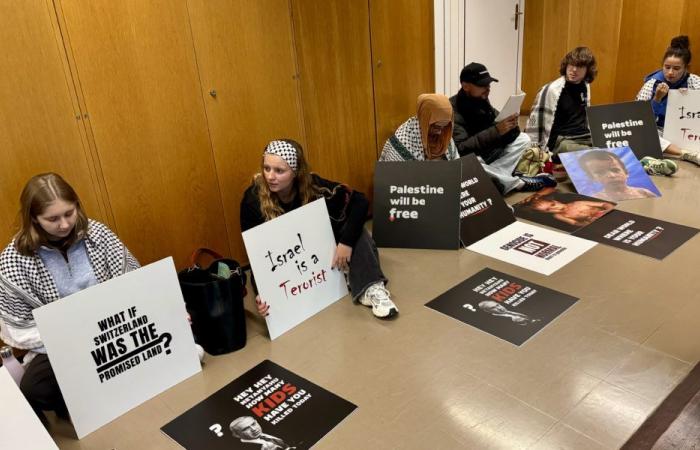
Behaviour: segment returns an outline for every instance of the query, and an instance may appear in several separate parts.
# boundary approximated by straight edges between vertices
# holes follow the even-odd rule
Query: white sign
[[[191,331],[186,319],[186,311],[172,258],[167,258],[137,270],[89,288],[35,310],[34,316],[79,439],[83,437],[129,410],[202,370]]]
[[[520,109],[526,95],[527,94],[520,92],[522,93],[511,95],[502,109],[499,113],[494,122],[499,122],[506,119],[514,114],[520,114]]]
[[[332,259],[336,248],[336,244],[324,199],[319,199],[242,233],[246,249],[261,298],[270,305],[270,314],[266,317],[270,338],[274,339],[348,294],[344,275],[339,271],[331,268]]]
[[[545,275],[550,275],[596,245],[595,242],[582,239],[521,222],[514,222],[466,248],[468,249]]]
[[[683,149],[700,150],[700,91],[694,90],[681,91],[680,89],[673,89],[668,91],[668,100],[666,112],[663,137]]]
[[[0,446],[5,449],[59,449],[54,442],[8,372],[4,367],[0,367],[0,414]]]

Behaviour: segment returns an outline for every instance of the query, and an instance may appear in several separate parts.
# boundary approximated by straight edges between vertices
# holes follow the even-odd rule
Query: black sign
[[[462,177],[460,199],[460,235],[462,242],[465,247],[514,222],[515,218],[511,209],[506,203],[474,154],[471,154],[459,159],[462,163]]]
[[[694,228],[663,221],[622,211],[615,210],[594,223],[574,233],[578,237],[598,242],[658,259],[664,258],[696,234],[699,230]]]
[[[553,188],[546,188],[513,205],[517,217],[568,232],[573,232],[592,223],[612,210],[617,205],[615,203],[574,193],[558,192]]]
[[[519,346],[539,331],[575,303],[579,299],[526,281],[491,269],[487,267],[425,305],[430,308]]]
[[[185,448],[192,450],[227,450],[234,449],[249,450],[258,448],[307,449],[311,447],[354,410],[355,405],[268,360],[267,359],[163,427],[161,430]]]
[[[641,159],[646,156],[651,156],[655,158],[663,158],[654,116],[650,102],[635,101],[622,103],[587,107],[587,116],[593,144],[597,147],[603,148],[630,147],[637,158]]]
[[[374,192],[373,237],[379,247],[388,247],[442,249],[458,249],[460,244],[459,228],[460,224],[459,189],[461,177],[461,164],[456,161],[408,161],[404,162],[377,162],[375,169]]]

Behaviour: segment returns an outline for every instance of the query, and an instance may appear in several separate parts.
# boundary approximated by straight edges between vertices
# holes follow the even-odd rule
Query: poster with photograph
[[[596,243],[537,226],[516,221],[512,224],[471,245],[467,249],[514,265],[546,275],[550,275],[596,245]]]
[[[511,209],[505,202],[502,196],[486,173],[475,155],[471,154],[459,159],[462,165],[462,179],[460,188],[460,235],[462,243],[465,247],[514,222],[515,218]]]
[[[575,303],[578,299],[569,295],[487,268],[486,268],[429,302],[426,306],[497,337],[519,346],[545,327]]]
[[[593,143],[595,147],[606,148],[615,148],[630,147],[638,160],[646,156],[657,158],[663,158],[654,115],[650,102],[643,101],[628,102],[587,107],[587,117]]]
[[[660,197],[660,192],[632,152],[628,146],[623,148],[591,149],[559,154],[561,160],[578,193],[599,199],[614,202],[627,200]]]
[[[246,231],[242,233],[243,239],[258,289],[261,298],[270,305],[270,313],[266,318],[270,338],[274,339],[348,294],[345,278],[343,272],[331,267],[333,257],[337,246],[332,230],[325,200],[321,198]]]
[[[574,193],[560,192],[553,188],[545,188],[513,205],[517,217],[568,232],[573,232],[592,223],[614,209],[616,203],[606,201]]]
[[[663,259],[687,241],[694,237],[699,230],[695,228],[668,222],[623,211],[615,210],[590,226],[583,228],[575,233],[576,236],[658,259]]]
[[[700,91],[694,90],[689,90],[671,89],[668,93],[668,100],[665,119],[663,137],[679,147],[684,149],[693,150],[700,150]]]
[[[118,277],[88,288],[34,310],[34,316],[77,434],[81,438],[133,408],[200,371],[200,364],[173,260],[169,257]]]
[[[6,368],[0,367],[0,414],[0,446],[4,449],[28,449],[59,450],[57,446],[31,407]]]
[[[378,247],[438,249],[456,249],[460,248],[459,188],[461,177],[461,164],[456,161],[406,161],[404,162],[377,162],[375,168],[374,189],[373,237]]]
[[[300,376],[270,361],[265,360],[161,428],[163,432],[187,450],[206,450],[309,449],[356,409],[355,405]]]

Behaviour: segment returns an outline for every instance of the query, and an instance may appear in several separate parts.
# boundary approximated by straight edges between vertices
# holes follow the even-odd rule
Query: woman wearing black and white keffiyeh
[[[139,267],[139,263],[113,232],[103,224],[87,218],[79,198],[71,186],[57,174],[47,173],[35,176],[28,181],[20,195],[19,229],[12,241],[0,254],[0,339],[15,348],[29,350],[24,359],[25,373],[20,384],[21,390],[39,417],[45,419],[41,410],[54,410],[60,415],[68,414],[33,317],[33,310],[86,288],[116,277]]]

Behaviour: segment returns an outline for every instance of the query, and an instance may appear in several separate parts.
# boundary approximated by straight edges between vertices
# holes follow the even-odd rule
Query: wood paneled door
[[[0,63],[0,238],[3,247],[14,233],[21,189],[31,176],[48,171],[60,173],[77,191],[87,212],[96,219],[105,220],[104,210],[98,198],[97,184],[91,171],[81,113],[76,103],[72,84],[67,76],[67,65],[51,2],[44,0],[28,0],[21,2],[0,2],[0,41],[2,48]]]
[[[200,246],[211,247],[225,254],[230,254],[217,174],[215,167],[196,63],[186,0],[127,0],[121,1],[97,0],[86,2],[75,0],[60,0],[67,33],[74,54],[78,80],[82,90],[118,234],[142,262],[150,262],[172,254],[179,267],[184,265],[193,249]]]
[[[380,154],[386,141],[404,121],[416,114],[416,102],[419,94],[434,92],[435,85],[433,0],[370,0],[370,15],[374,94],[377,137],[377,157]]]
[[[367,194],[371,188],[371,177],[376,159],[376,135],[372,77],[369,17],[369,9],[367,0],[331,0],[320,2],[309,0],[292,0],[292,14],[294,23],[296,51],[299,65],[306,137],[306,150],[312,169],[326,178],[345,183]]]
[[[226,0],[189,0],[188,2],[203,96],[215,158],[231,250],[235,258],[246,260],[240,231],[239,207],[243,192],[251,182],[254,173],[259,172],[263,148],[271,139],[292,138],[304,145],[303,127],[289,0],[232,1]]]

